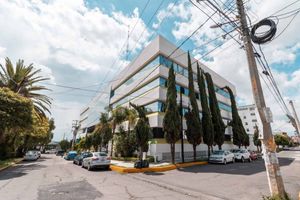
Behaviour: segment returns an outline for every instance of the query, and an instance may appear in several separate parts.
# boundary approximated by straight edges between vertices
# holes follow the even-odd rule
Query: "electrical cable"
[[[275,22],[273,20],[266,18],[257,23],[253,26],[250,33],[251,39],[254,43],[259,44],[264,44],[271,41],[274,37],[276,33],[277,29]],[[263,33],[265,34],[261,35],[257,35],[255,31],[263,26],[268,26],[271,28],[267,31]]]

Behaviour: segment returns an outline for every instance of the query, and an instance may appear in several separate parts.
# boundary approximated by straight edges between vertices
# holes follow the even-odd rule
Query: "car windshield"
[[[232,150],[231,151],[231,152],[236,153],[240,152],[240,150],[236,149]]]
[[[215,151],[214,150],[213,155],[223,155],[224,153],[224,151]]]
[[[27,154],[31,154],[29,155],[36,153],[33,151],[28,151]]]
[[[92,154],[97,157],[103,156],[107,156],[108,155],[104,152],[96,152]]]

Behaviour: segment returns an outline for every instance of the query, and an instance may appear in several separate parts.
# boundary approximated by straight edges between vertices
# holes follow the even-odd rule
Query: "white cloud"
[[[109,78],[119,69],[123,68],[128,62],[123,58],[116,60],[119,56],[120,49],[127,40],[128,24],[132,30],[135,23],[137,23],[134,31],[131,35],[129,42],[129,48],[132,49],[133,53],[142,48],[148,41],[152,34],[146,27],[143,21],[139,16],[139,10],[136,8],[132,14],[127,15],[114,9],[111,13],[107,13],[99,8],[87,8],[85,4],[84,0],[53,0],[49,1],[39,0],[0,0],[0,25],[4,31],[0,31],[0,60],[7,56],[14,62],[18,59],[24,59],[26,64],[34,63],[35,68],[42,69],[42,75],[50,78],[50,82],[59,84],[80,86],[103,81],[103,79]],[[52,108],[52,115],[55,119],[57,127],[56,133],[61,137],[64,132],[69,132],[71,127],[71,123],[73,119],[78,119],[79,115],[79,111],[87,102],[88,98],[78,104],[75,99],[70,101],[70,89],[63,89],[55,87],[51,87],[54,93],[67,94],[56,98],[55,97]],[[109,72],[109,76],[105,77],[104,76]],[[100,89],[95,86],[95,90]],[[115,61],[115,65],[111,66]]]
[[[65,0],[56,0],[47,2],[38,0],[33,2],[19,0],[21,1],[0,1],[0,18],[5,19],[0,21],[0,26],[6,28],[5,32],[0,33],[0,45],[7,47],[7,53],[14,56],[18,56],[27,60],[42,63],[49,59],[54,59],[59,63],[71,65],[74,68],[81,70],[87,70],[98,71],[109,70],[112,60],[117,58],[120,49],[126,40],[127,36],[128,25],[132,25],[137,22],[136,30],[134,31],[130,40],[130,44],[135,44],[137,39],[145,26],[144,22],[139,18],[137,9],[132,16],[127,16],[119,12],[113,12],[111,17],[103,12],[99,8],[89,9],[85,7],[83,0],[75,0],[71,1]],[[138,43],[136,48],[141,48],[151,34],[146,30],[144,35]]]
[[[236,87],[240,103],[246,104],[253,103],[253,98],[246,57],[244,50],[240,49],[238,44],[234,44],[233,40],[221,46],[218,50],[210,54],[210,59],[202,62],[234,84]],[[282,35],[266,45],[262,46],[269,64],[275,64],[284,66],[287,64],[294,64],[297,53],[300,49],[299,43],[300,39],[297,29],[297,24],[300,24],[300,17],[296,17],[290,26],[285,31]],[[188,2],[188,3],[177,5],[173,11],[167,10],[161,12],[162,14],[171,13],[177,17],[172,33],[176,39],[183,39],[190,35],[198,26],[204,22],[207,18],[201,11]],[[300,74],[299,70],[290,73],[283,71],[272,71],[282,92],[286,103],[288,99],[300,99],[299,90]],[[217,43],[212,43],[208,45],[201,46],[206,42],[219,36],[225,33],[220,29],[212,29],[209,27],[215,23],[210,20],[204,27],[200,29],[196,35],[191,38],[195,45],[198,49],[193,51],[194,56],[199,58],[208,51],[217,45]],[[254,1],[250,1],[248,13],[250,14],[253,23],[260,19],[270,15],[276,11],[294,1],[291,0],[285,1],[276,1],[266,0],[261,2]],[[269,92],[263,82],[263,87],[267,104],[272,110],[274,118],[274,127],[276,127],[282,122],[286,120],[283,112],[273,97]],[[282,31],[291,18],[279,21],[277,35]],[[194,2],[201,8],[212,15],[212,10],[206,6],[202,1],[199,5],[195,0]],[[293,128],[290,124],[283,127],[292,133]],[[213,18],[217,22],[224,22],[217,15]],[[178,8],[184,4],[184,10]],[[235,18],[234,12],[230,16]],[[292,7],[284,12],[294,9]],[[297,111],[300,113],[299,105]],[[296,100],[295,104],[300,104]],[[187,17],[187,12],[190,15]]]

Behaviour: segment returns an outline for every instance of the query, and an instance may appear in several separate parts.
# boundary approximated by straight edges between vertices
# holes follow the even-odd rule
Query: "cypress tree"
[[[180,137],[180,127],[181,125],[180,120],[180,116],[176,100],[177,100],[177,93],[176,88],[175,75],[173,67],[173,63],[170,70],[169,69],[169,74],[167,84],[167,93],[166,106],[166,110],[163,122],[163,130],[164,128],[166,142],[170,144],[171,155],[173,165],[175,162],[175,145],[176,141],[178,141]]]
[[[222,148],[222,144],[224,143],[225,137],[225,127],[226,129],[224,122],[223,122],[219,107],[215,92],[214,85],[210,74],[209,73],[205,73],[207,84],[209,96],[209,105],[212,117],[212,119],[214,130],[214,140],[215,144],[217,144],[219,149],[221,150]]]
[[[139,106],[132,103],[129,104],[137,111],[139,119],[138,120],[136,125],[134,129],[135,130],[136,138],[136,143],[140,150],[139,159],[142,160],[142,156],[143,152],[147,152],[149,147],[148,142],[152,137],[151,130],[150,126],[149,121],[146,115],[146,110],[143,106]]]
[[[202,110],[202,120],[203,136],[203,140],[206,145],[207,143],[208,149],[208,158],[210,155],[210,148],[213,144],[214,140],[214,129],[212,119],[212,117],[209,109],[207,95],[205,85],[205,81],[204,77],[203,72],[200,72],[200,69],[197,61],[197,74],[198,84],[200,95]]]
[[[247,146],[249,145],[249,137],[246,132],[243,125],[242,121],[238,113],[235,98],[232,91],[230,87],[226,86],[225,89],[229,92],[231,103],[232,115],[232,119],[230,123],[228,124],[232,127],[233,137],[233,144],[237,145],[240,148],[242,145]]]
[[[196,128],[199,126],[199,125],[197,121],[196,122],[197,117],[194,116],[195,113],[190,110],[190,107],[185,115],[186,122],[187,128],[186,132],[187,140],[191,145],[192,143],[193,149],[193,157],[195,162],[196,160],[196,148],[201,142],[201,137],[199,137],[199,129]]]
[[[191,126],[193,127],[188,127],[188,130],[191,130],[186,132],[188,142],[193,145],[193,150],[194,160],[196,160],[196,147],[201,143],[203,134],[202,133],[202,127],[200,118],[199,114],[199,110],[195,93],[194,85],[193,74],[192,66],[189,51],[188,53],[188,82],[189,94],[189,98],[191,105],[191,113],[186,116],[190,119],[185,119],[188,120],[192,120],[189,122],[187,122],[187,126]]]

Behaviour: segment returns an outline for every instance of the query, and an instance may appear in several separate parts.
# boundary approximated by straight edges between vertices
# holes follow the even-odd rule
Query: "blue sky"
[[[36,68],[41,68],[44,75],[51,79],[46,83],[52,90],[48,95],[53,98],[52,115],[56,121],[55,140],[60,140],[64,133],[70,138],[72,119],[79,119],[79,112],[95,95],[97,90],[102,90],[103,83],[108,81],[133,58],[146,45],[159,33],[172,42],[178,45],[208,18],[187,0],[163,0],[162,6],[149,24],[149,20],[161,3],[161,0],[150,0],[142,16],[141,12],[149,0],[85,0],[50,0],[46,1],[38,0],[5,0],[0,2],[0,19],[0,26],[5,27],[5,31],[0,31],[0,63],[6,56],[15,61],[20,58],[25,60],[25,63],[34,63]],[[239,104],[253,103],[246,59],[245,54],[238,44],[227,36],[225,40],[220,38],[216,42],[203,45],[208,41],[224,34],[221,29],[213,29],[209,27],[215,23],[210,20],[181,48],[185,50],[190,50],[195,57],[215,71],[223,76],[236,86]],[[281,36],[270,43],[262,47],[272,69],[273,73],[286,102],[291,99],[295,101],[295,107],[300,113],[300,66],[300,36],[297,29],[300,19],[299,14]],[[247,11],[253,23],[273,13],[293,1],[256,0],[247,2]],[[293,132],[293,128],[288,123],[279,106],[264,86],[267,105],[271,108],[274,118],[273,128],[281,126],[280,130]],[[132,32],[129,42],[130,56],[126,61],[124,47],[119,56],[120,50],[127,38],[128,24],[131,30],[136,23],[135,28]],[[279,20],[278,32],[282,31],[291,18]],[[207,52],[214,48],[218,44],[223,44],[220,48],[212,53],[208,57],[200,58]],[[198,6],[211,15],[212,10],[203,2]],[[90,91],[86,91],[63,88],[57,85],[85,88]],[[300,7],[300,3],[297,3],[283,11],[284,12]],[[218,22],[222,22],[220,16],[216,14],[212,18]],[[221,1],[217,1],[221,7],[222,6]],[[223,3],[232,1],[222,0]]]

